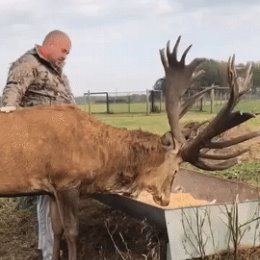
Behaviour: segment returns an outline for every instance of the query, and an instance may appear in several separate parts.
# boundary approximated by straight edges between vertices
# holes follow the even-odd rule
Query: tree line
[[[209,59],[203,63],[203,64],[198,68],[204,70],[205,73],[198,79],[194,88],[198,87],[202,87],[211,86],[212,84],[217,85],[221,87],[226,87],[228,86],[227,77],[227,62],[212,60],[214,59]],[[253,62],[252,65],[253,74],[252,85],[252,92],[255,93],[260,91],[260,62]],[[164,94],[165,89],[164,78],[159,78],[155,83],[153,87],[154,90],[162,90]],[[248,63],[244,64],[241,63],[236,66],[237,68],[238,75],[243,77],[245,75],[247,66],[248,66]]]

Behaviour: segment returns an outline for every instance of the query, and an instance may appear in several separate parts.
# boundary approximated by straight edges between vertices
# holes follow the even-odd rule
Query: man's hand
[[[0,112],[3,112],[7,113],[15,111],[17,109],[16,106],[5,106],[0,108]]]

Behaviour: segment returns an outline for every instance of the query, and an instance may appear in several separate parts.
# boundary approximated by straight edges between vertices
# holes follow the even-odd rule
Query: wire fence
[[[117,92],[92,92],[88,91],[82,96],[76,98],[76,103],[81,106],[83,110],[92,113],[122,114],[126,113],[131,114],[143,113],[141,114],[158,113],[165,112],[165,98],[162,91],[154,90],[145,90],[147,91]],[[228,99],[230,92],[228,87],[223,87],[215,86],[212,90],[208,92],[199,100],[194,104],[191,110],[196,111],[205,111],[213,113],[221,107]],[[260,94],[253,94],[249,93],[242,97],[245,100],[250,100],[252,101],[260,99]],[[203,88],[190,89],[185,95],[183,99],[188,98],[199,91],[203,89]]]
[[[147,90],[145,91],[113,92],[94,92],[88,91],[82,96],[75,97],[76,103],[79,106],[85,111],[91,113],[116,114],[141,114],[160,113],[165,112],[165,98],[163,92],[159,90]],[[209,91],[199,100],[195,102],[191,109],[193,111],[204,111],[213,113],[218,111],[229,98],[230,92],[228,87],[213,86],[215,87]],[[260,91],[253,93],[248,93],[243,96],[243,101],[247,102],[246,110],[249,112],[260,112]],[[204,89],[204,88],[189,89],[185,94],[183,99],[185,99]]]
[[[149,91],[141,91],[137,92],[88,92],[83,95],[85,96],[76,97],[76,103],[82,107],[86,111],[90,113],[106,113],[110,114],[123,113],[149,113]]]

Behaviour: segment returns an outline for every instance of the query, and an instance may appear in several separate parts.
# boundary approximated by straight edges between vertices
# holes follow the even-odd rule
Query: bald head
[[[61,40],[70,42],[71,43],[69,36],[64,32],[58,30],[54,30],[54,31],[49,32],[45,37],[43,41],[42,46],[51,44],[57,41],[61,41]]]
[[[40,50],[44,57],[54,64],[59,67],[63,67],[65,61],[68,54],[69,54],[71,47],[71,41],[68,35],[64,32],[57,30],[55,30],[50,32],[46,35],[44,39],[41,47]]]

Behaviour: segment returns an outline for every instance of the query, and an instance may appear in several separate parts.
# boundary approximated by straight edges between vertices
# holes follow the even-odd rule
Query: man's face
[[[53,40],[48,49],[48,59],[54,64],[60,68],[61,68],[64,66],[66,58],[69,53],[71,48],[71,44],[70,40],[64,37],[58,37],[54,39]]]

